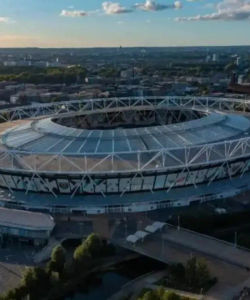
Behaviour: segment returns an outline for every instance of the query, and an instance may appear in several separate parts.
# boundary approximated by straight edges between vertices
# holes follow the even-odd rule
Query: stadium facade
[[[119,98],[72,101],[13,108],[0,111],[0,187],[7,192],[0,194],[0,204],[5,207],[47,211],[53,213],[80,213],[95,214],[102,213],[147,211],[165,207],[189,205],[196,202],[206,201],[233,196],[250,188],[250,121],[247,116],[250,109],[250,102],[235,99],[192,97],[145,97],[141,98]]]

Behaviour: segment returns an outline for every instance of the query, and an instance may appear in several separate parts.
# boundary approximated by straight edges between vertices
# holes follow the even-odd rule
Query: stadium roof
[[[86,176],[90,174],[125,173],[151,171],[157,172],[169,170],[184,169],[232,161],[250,156],[250,119],[243,115],[250,111],[250,101],[241,101],[233,99],[197,97],[169,97],[143,98],[118,98],[82,100],[15,108],[0,111],[0,118],[4,123],[0,124],[0,169],[6,171],[28,173],[39,177],[41,173],[52,174],[58,173]],[[166,125],[136,126],[132,128],[116,127],[110,128],[82,129],[70,127],[72,124],[65,125],[63,118],[69,116],[78,116],[92,114],[105,114],[109,111],[118,112],[123,110],[132,111],[152,111],[156,110],[192,112],[200,114],[199,118],[189,119],[183,122]],[[58,117],[61,121],[57,122]]]
[[[242,138],[249,134],[250,126],[250,120],[244,116],[236,115],[228,115],[216,113],[211,113],[203,118],[175,124],[135,128],[97,129],[93,130],[72,128],[55,123],[51,118],[30,121],[9,130],[2,137],[2,143],[9,148],[14,148],[22,151],[52,153],[75,154],[94,154],[128,152],[159,150],[169,148],[184,147],[192,145],[196,145],[214,143],[225,140]]]

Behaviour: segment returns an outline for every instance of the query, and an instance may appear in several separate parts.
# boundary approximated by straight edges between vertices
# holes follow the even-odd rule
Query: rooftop
[[[17,210],[4,208],[0,208],[0,226],[3,226],[19,228],[31,230],[51,230],[53,229],[55,225],[53,219],[50,215],[41,213],[29,212],[31,211]]]

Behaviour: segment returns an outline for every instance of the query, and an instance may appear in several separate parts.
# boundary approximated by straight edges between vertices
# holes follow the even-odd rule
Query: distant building
[[[236,60],[236,65],[239,66],[240,66],[241,62],[241,57],[237,57]]]
[[[120,75],[122,79],[123,78],[133,78],[134,76],[134,71],[131,69],[127,69],[129,70],[125,70],[121,71]]]
[[[205,62],[209,63],[207,62],[210,62],[211,58],[211,56],[209,55],[207,55],[205,61]]]
[[[237,76],[239,77],[238,78],[237,83],[239,84],[243,84],[244,82],[244,76],[245,75],[241,74]]]
[[[17,94],[10,96],[10,103],[13,104],[17,104],[19,100],[19,95]]]
[[[212,56],[212,60],[213,62],[217,62],[218,60],[218,56],[215,52]]]
[[[235,93],[247,94],[250,95],[250,83],[249,85],[245,84],[233,84],[231,83],[228,88],[228,91]]]
[[[16,66],[16,62],[14,61],[6,61],[2,63],[4,64],[3,65],[6,67],[11,67]]]
[[[32,62],[30,61],[23,60],[19,61],[7,61],[3,62],[3,65],[6,67],[12,67],[16,66],[23,67],[28,67],[32,66]]]

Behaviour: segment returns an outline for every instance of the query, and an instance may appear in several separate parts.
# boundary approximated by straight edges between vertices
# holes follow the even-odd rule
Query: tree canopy
[[[66,260],[66,256],[65,258],[66,253],[64,248],[60,245],[58,245],[52,250],[51,259],[49,265],[49,271],[54,271],[60,273],[62,273],[64,269],[64,267]]]
[[[171,291],[168,291],[168,290],[161,287],[154,290],[148,290],[142,293],[142,295],[136,300],[191,300],[191,298],[179,295]]]
[[[83,81],[86,75],[86,71],[83,67],[79,66],[75,66],[70,68],[43,68],[21,67],[14,67],[9,69],[3,68],[5,67],[0,67],[0,81],[14,81],[22,83],[45,84],[71,84],[80,82],[84,82]]]

